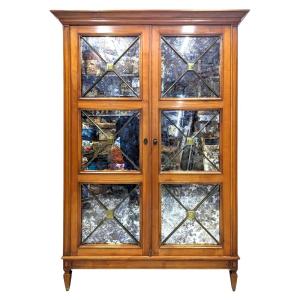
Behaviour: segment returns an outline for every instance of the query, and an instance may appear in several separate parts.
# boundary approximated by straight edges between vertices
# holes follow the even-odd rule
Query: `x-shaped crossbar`
[[[113,63],[108,63],[94,47],[83,37],[81,38],[96,55],[96,56],[100,59],[105,63],[107,67],[103,74],[99,75],[93,84],[83,93],[83,97],[85,97],[102,79],[106,74],[111,73],[115,74],[138,98],[138,95],[132,87],[114,70],[114,65],[116,65],[120,60],[135,44],[139,39],[138,35],[133,41],[122,53]]]
[[[191,156],[191,153],[193,149],[194,145],[194,141],[197,136],[200,135],[204,128],[214,120],[218,115],[218,113],[215,113],[199,130],[191,136],[186,135],[182,130],[180,127],[179,127],[162,111],[163,116],[174,126],[178,129],[186,140],[191,139],[192,142],[190,144],[186,144],[168,160],[168,165],[183,151],[188,147],[190,148],[189,151],[189,156],[187,169],[189,169]],[[217,170],[219,170],[219,167],[206,156],[202,150],[201,155]],[[163,168],[166,169],[167,165]]]
[[[219,94],[211,87],[210,86],[201,75],[194,70],[194,67],[209,50],[219,41],[219,37],[216,38],[207,48],[194,62],[190,62],[185,59],[165,38],[166,37],[161,37],[162,41],[169,47],[173,50],[176,55],[185,63],[187,68],[186,69],[173,83],[164,93],[163,91],[163,97],[182,79],[185,74],[189,72],[193,72],[216,97],[219,97]]]
[[[209,231],[197,218],[196,216],[196,212],[202,204],[212,196],[217,190],[218,192],[218,185],[215,185],[205,196],[192,210],[190,210],[184,205],[183,204],[166,185],[162,185],[163,187],[171,196],[186,212],[186,217],[168,234],[161,243],[165,244],[174,233],[188,220],[193,220],[198,223],[203,230],[218,244],[219,244],[219,242]]]
[[[108,139],[106,140],[112,140],[113,144],[117,138],[118,135],[135,117],[138,117],[139,113],[139,112],[134,113],[123,125],[114,135],[114,138],[109,137],[102,129],[86,112],[82,111],[82,113],[90,122],[96,126],[99,131]],[[105,146],[101,148],[101,147],[96,151],[95,151],[93,156],[88,162],[83,165],[84,168],[88,167],[109,145],[105,145]],[[132,165],[136,170],[139,170],[139,168],[129,156],[119,147],[115,144],[113,145],[120,150],[120,151],[124,156]]]
[[[106,217],[102,219],[92,231],[87,235],[81,243],[85,243],[93,234],[98,228],[108,220],[112,219],[116,221],[127,234],[138,244],[139,244],[139,242],[136,238],[120,221],[116,216],[114,212],[118,209],[125,200],[137,189],[138,185],[137,185],[112,209],[110,209],[101,201],[96,193],[87,187],[87,185],[82,185],[91,195],[92,197],[100,207],[104,209],[106,213]]]

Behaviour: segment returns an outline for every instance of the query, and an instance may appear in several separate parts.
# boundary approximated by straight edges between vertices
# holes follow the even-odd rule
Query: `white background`
[[[298,1],[201,1],[197,0],[105,1],[21,1],[1,1],[0,10],[1,34],[0,38],[1,132],[1,225],[0,299],[154,299],[270,299],[274,297],[289,299],[299,299],[299,186],[299,154],[299,105],[300,99],[299,52],[299,11],[296,5]],[[70,293],[65,292],[62,277],[62,214],[63,116],[62,27],[48,9],[224,9],[248,8],[252,10],[239,27],[239,252],[240,256],[238,285],[235,294],[231,291],[228,271],[222,270],[74,270]]]

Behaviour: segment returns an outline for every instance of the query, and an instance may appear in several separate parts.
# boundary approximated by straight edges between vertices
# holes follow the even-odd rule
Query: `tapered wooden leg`
[[[233,261],[229,261],[228,264],[229,271],[231,283],[232,290],[235,291],[236,289],[237,280],[238,276],[237,274],[238,266],[238,261],[236,260],[231,260]]]
[[[234,291],[236,290],[237,278],[238,278],[237,271],[235,270],[231,270],[229,271],[230,273],[230,277],[232,290]]]
[[[72,274],[71,266],[68,262],[64,262],[64,275],[63,275],[65,287],[66,291],[69,291],[71,282]]]

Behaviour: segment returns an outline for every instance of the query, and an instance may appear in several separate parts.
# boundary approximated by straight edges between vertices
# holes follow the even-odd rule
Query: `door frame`
[[[66,164],[70,164],[70,190],[66,190],[67,196],[70,200],[69,214],[66,222],[70,223],[70,234],[65,234],[64,238],[69,240],[64,245],[68,245],[71,255],[80,256],[91,256],[95,255],[108,256],[118,256],[122,255],[133,256],[139,256],[148,255],[150,240],[150,202],[148,198],[149,193],[148,188],[150,186],[148,174],[149,170],[149,146],[143,144],[143,139],[149,136],[149,129],[147,125],[149,122],[149,86],[148,82],[149,64],[149,43],[150,33],[149,26],[139,26],[135,25],[117,26],[74,26],[70,27],[70,42],[68,51],[70,52],[70,79],[71,83],[70,88],[70,121],[70,156],[66,157]],[[81,80],[80,37],[83,35],[96,36],[127,36],[140,35],[140,63],[139,67],[140,79],[140,97],[136,98],[123,97],[121,98],[104,97],[98,98],[86,98],[81,97]],[[140,124],[140,135],[139,139],[140,149],[140,171],[132,171],[123,173],[116,171],[84,171],[80,170],[81,154],[81,110],[137,110],[141,111]],[[81,196],[80,185],[84,183],[98,184],[140,184],[141,191],[140,206],[140,245],[114,244],[95,244],[81,245]],[[64,253],[68,251],[65,248]]]
[[[152,78],[151,85],[151,104],[152,138],[160,141],[160,111],[165,109],[196,110],[207,110],[216,109],[220,110],[220,172],[187,172],[160,172],[160,143],[152,148],[152,225],[152,254],[159,256],[193,255],[200,256],[211,255],[218,256],[231,254],[231,234],[232,230],[231,223],[231,200],[232,178],[231,174],[232,154],[233,149],[231,143],[232,136],[231,127],[232,118],[231,113],[231,103],[232,99],[231,90],[231,30],[230,26],[190,26],[180,25],[172,26],[169,25],[165,26],[153,26],[151,37]],[[222,40],[220,63],[221,68],[220,91],[220,97],[207,100],[200,100],[196,98],[161,98],[160,93],[161,82],[160,39],[160,35],[177,36],[197,36],[220,35]],[[217,183],[221,185],[220,194],[220,245],[210,245],[206,246],[196,245],[160,245],[161,219],[160,213],[161,209],[160,204],[160,184],[164,183],[172,184],[187,183]]]

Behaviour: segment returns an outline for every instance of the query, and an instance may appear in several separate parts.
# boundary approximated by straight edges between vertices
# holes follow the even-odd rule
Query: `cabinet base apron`
[[[65,287],[67,291],[69,290],[71,281],[72,269],[95,269],[99,268],[132,269],[162,269],[166,268],[179,269],[229,269],[232,290],[235,291],[236,285],[237,284],[238,256],[222,256],[214,257],[210,256],[204,257],[190,256],[192,257],[182,256],[163,257],[161,256],[141,256],[137,257],[129,256],[63,256],[64,276]]]

